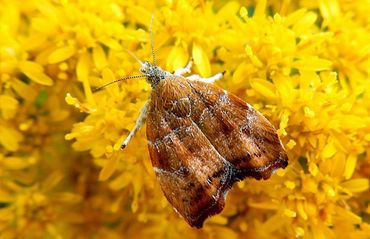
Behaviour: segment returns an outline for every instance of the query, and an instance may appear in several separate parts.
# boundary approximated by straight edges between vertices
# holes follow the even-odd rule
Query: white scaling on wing
[[[248,112],[247,117],[247,124],[252,125],[250,124],[254,124],[254,123],[257,119],[257,118],[256,114],[249,114]]]
[[[244,132],[244,133],[249,131],[251,128],[250,124],[251,123],[247,122],[239,128],[240,133]]]
[[[153,167],[156,174],[160,175],[161,174],[165,174],[166,176],[170,176],[175,178],[176,177],[178,176],[174,173],[162,168],[154,167]]]
[[[166,144],[170,142],[171,140],[172,142],[174,137],[175,139],[176,135],[174,131],[171,131],[171,132],[164,136],[163,136],[161,141],[162,141]]]
[[[168,112],[170,112],[174,113],[174,111],[178,104],[180,104],[184,102],[184,103],[189,105],[189,111],[187,113],[186,117],[190,117],[192,113],[191,110],[191,105],[189,97],[183,97],[177,100],[172,100],[170,103],[171,107],[165,110]],[[184,116],[180,116],[181,119]],[[176,117],[178,117],[177,115]]]
[[[161,139],[156,139],[155,142],[148,140],[147,141],[149,147],[154,147],[158,153],[159,151],[159,145],[162,144]]]
[[[205,115],[208,114],[209,114],[211,118],[215,116],[211,113],[215,107],[222,103],[222,104],[229,103],[228,91],[224,90],[223,91],[224,94],[220,96],[214,105],[208,106],[205,107],[200,115],[199,120],[199,122],[202,126],[204,119]]]
[[[186,131],[184,132],[190,132],[188,131],[192,130],[193,125],[187,125],[183,126],[180,126],[174,129],[173,130],[174,133],[177,133],[181,131],[182,130]]]
[[[182,166],[180,166],[177,170],[171,171],[162,168],[154,167],[153,167],[156,174],[164,174],[169,175],[176,178],[180,176],[180,177],[184,175],[187,171],[188,169],[186,167]]]
[[[230,103],[229,97],[228,96],[228,92],[225,90],[223,90],[224,94],[220,96],[220,97],[217,102],[218,103],[220,102],[228,104],[229,103]]]
[[[199,119],[199,123],[202,125],[204,121],[205,114],[208,114],[209,112],[209,108],[205,107],[200,115]]]

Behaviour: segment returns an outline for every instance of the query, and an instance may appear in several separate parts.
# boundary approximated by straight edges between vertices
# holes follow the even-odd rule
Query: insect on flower
[[[136,124],[122,144],[121,149],[125,148],[138,129],[146,122],[146,131],[150,156],[157,178],[166,197],[180,215],[193,227],[201,228],[204,222],[209,216],[220,213],[224,206],[227,192],[234,183],[247,177],[252,177],[256,179],[268,179],[276,169],[286,167],[288,163],[287,155],[276,131],[269,121],[250,105],[234,95],[212,84],[223,76],[223,72],[208,78],[202,78],[198,75],[182,76],[190,72],[192,61],[184,68],[176,70],[173,74],[162,69],[156,65],[153,43],[152,18],[150,28],[151,48],[154,63],[137,61],[142,65],[140,71],[143,75],[126,77],[101,86],[97,90],[119,81],[134,78],[145,77],[152,89],[150,98],[142,109]]]

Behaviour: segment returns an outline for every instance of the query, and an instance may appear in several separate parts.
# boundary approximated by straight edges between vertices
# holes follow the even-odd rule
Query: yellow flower
[[[370,168],[370,58],[369,5],[366,0],[352,2],[339,0],[297,1],[151,1],[134,0],[130,1],[69,1],[31,0],[27,1],[3,1],[0,13],[0,232],[1,238],[123,238],[182,238],[186,235],[191,238],[340,238],[368,238],[370,234],[370,192],[369,188]],[[215,83],[243,98],[262,112],[276,127],[289,154],[289,167],[279,171],[268,181],[245,180],[237,184],[229,193],[225,209],[221,214],[209,219],[202,230],[191,229],[171,208],[156,181],[147,150],[144,128],[138,132],[124,151],[119,150],[120,145],[134,125],[140,109],[148,99],[151,89],[142,77],[117,83],[95,93],[92,89],[124,76],[137,75],[139,66],[128,50],[142,60],[151,60],[149,25],[153,12],[155,15],[153,27],[154,44],[158,65],[169,71],[185,66],[191,57],[194,61],[194,72],[206,77],[226,69],[226,76]]]

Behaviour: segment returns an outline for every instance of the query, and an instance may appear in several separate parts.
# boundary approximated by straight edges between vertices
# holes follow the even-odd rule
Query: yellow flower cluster
[[[2,1],[0,11],[0,238],[181,238],[185,235],[190,238],[345,238],[366,239],[370,237],[370,21],[368,15],[370,7],[367,0],[267,1],[201,1],[179,0],[175,1],[61,0]],[[137,75],[139,66],[126,50],[132,51],[139,59],[150,60],[149,22],[154,12],[155,16],[153,27],[154,42],[158,64],[169,71],[185,66],[190,58],[194,59],[196,73],[206,77],[226,69],[227,75],[216,84],[241,97],[260,110],[276,126],[289,155],[289,166],[265,182],[248,179],[238,183],[229,193],[225,209],[220,215],[210,218],[201,230],[190,228],[173,210],[164,197],[156,180],[147,151],[145,130],[140,130],[123,152],[118,148],[133,126],[141,108],[149,97],[151,87],[141,78],[124,81],[94,93],[92,89],[123,76]]]

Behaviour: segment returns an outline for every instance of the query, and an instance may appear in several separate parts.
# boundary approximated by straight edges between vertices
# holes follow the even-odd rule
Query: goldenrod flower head
[[[2,1],[0,12],[0,238],[163,238],[181,238],[185,235],[192,238],[370,238],[370,193],[369,189],[370,167],[370,56],[369,5],[367,0],[349,1],[334,0],[306,1],[192,1],[188,0],[168,1],[72,1],[31,0],[27,1]],[[132,51],[140,60],[151,60],[149,25],[152,14],[156,14],[153,23],[154,43],[158,65],[169,71],[182,67],[192,58],[195,72],[205,77],[226,69],[226,76],[216,83],[243,98],[264,113],[276,127],[289,154],[290,163],[288,168],[279,171],[268,181],[244,180],[231,190],[223,213],[208,220],[202,230],[191,229],[172,209],[161,192],[149,160],[144,130],[139,131],[124,151],[119,150],[120,145],[134,125],[140,109],[145,103],[150,93],[150,86],[141,78],[126,80],[93,94],[94,88],[124,76],[137,75],[140,66],[127,50]]]

